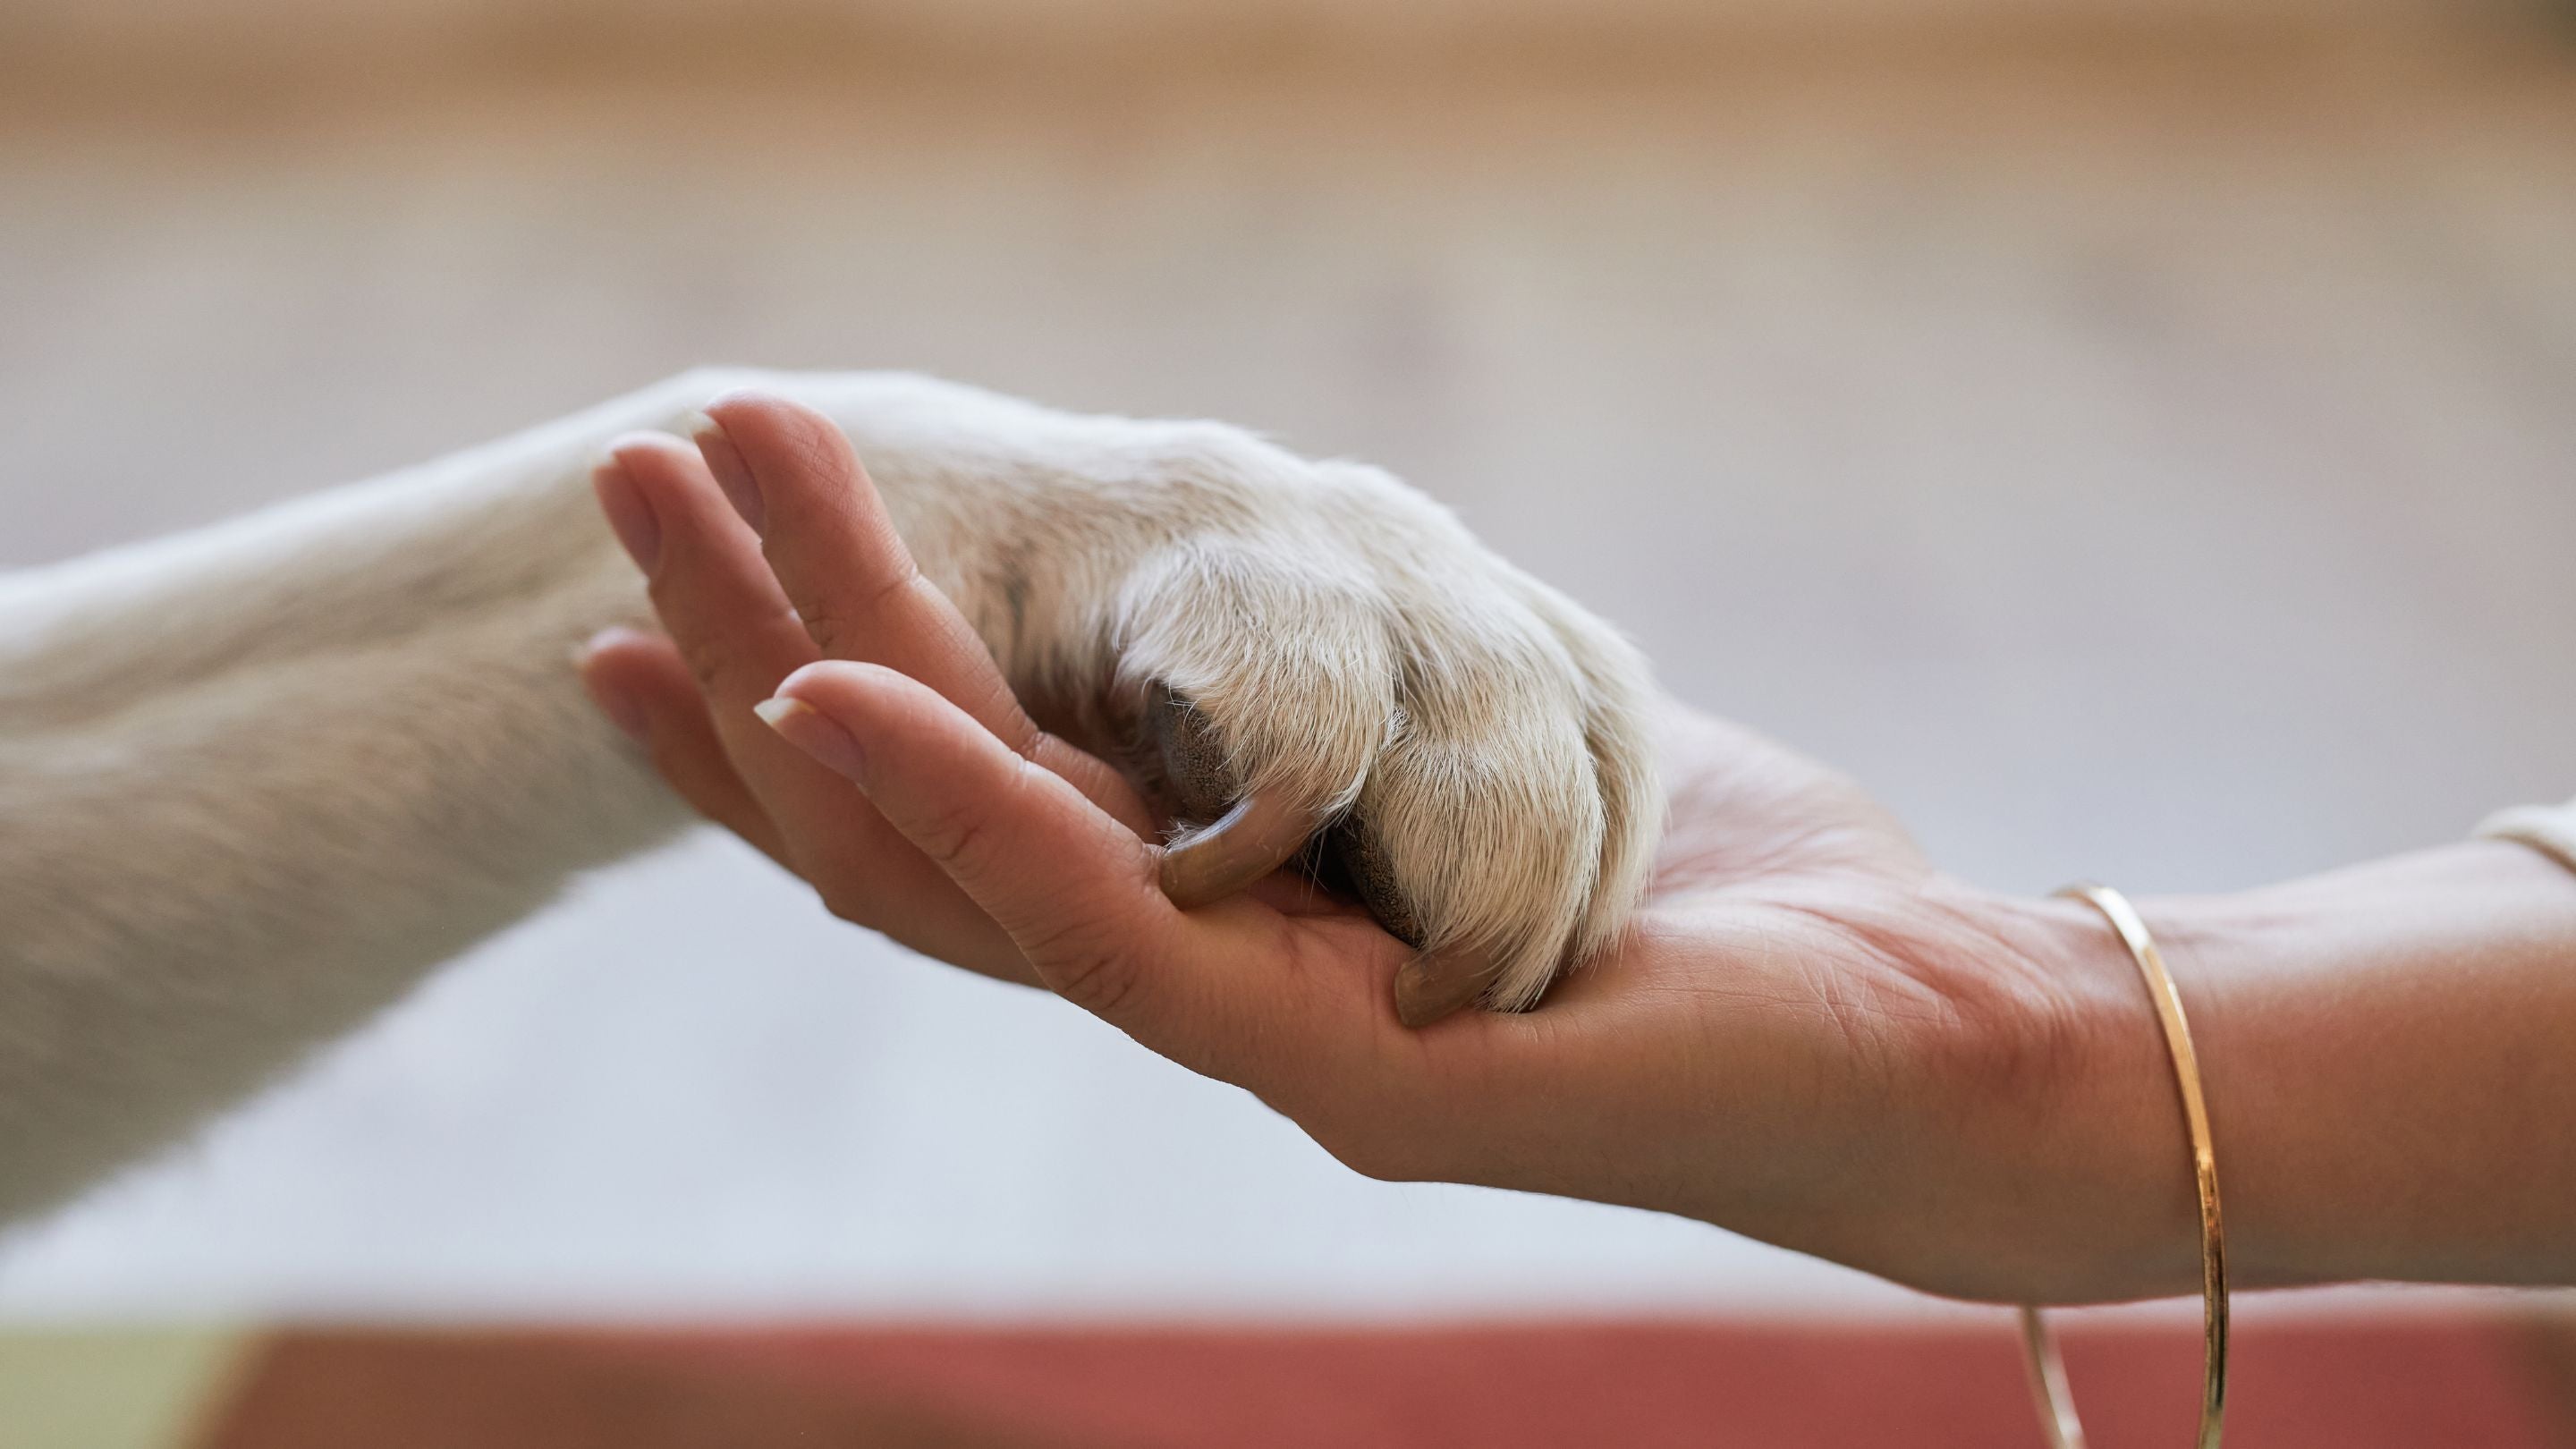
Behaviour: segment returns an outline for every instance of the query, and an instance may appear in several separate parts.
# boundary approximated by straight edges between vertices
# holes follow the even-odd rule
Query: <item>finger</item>
[[[643,571],[657,614],[696,678],[729,744],[734,741],[727,716],[744,714],[788,673],[817,656],[758,551],[757,541],[727,508],[698,454],[668,435],[641,433],[618,438],[592,480],[602,506]],[[770,747],[773,759],[808,768]]]
[[[1390,1018],[1385,993],[1406,948],[1359,916],[1294,923],[1256,901],[1238,900],[1196,914],[1179,911],[1159,890],[1156,851],[1082,797],[1068,782],[1018,756],[935,691],[880,666],[824,661],[798,672],[763,709],[775,728],[858,782],[878,810],[1010,934],[1047,986],[1183,1066],[1246,1087],[1298,1121],[1383,1117],[1391,1102],[1436,1107],[1462,1100],[1458,1086],[1480,1069],[1480,1033],[1459,1028],[1415,1038]]]
[[[879,663],[932,687],[1015,751],[1073,781],[1084,794],[1142,833],[1153,821],[1123,779],[1101,761],[1042,731],[1027,715],[983,641],[949,598],[921,574],[842,429],[828,418],[798,403],[753,391],[720,397],[705,410],[712,426],[697,433],[698,447],[738,513],[755,529],[776,580],[822,657]]]
[[[670,640],[635,629],[611,628],[594,637],[582,648],[576,664],[586,689],[602,710],[645,749],[659,775],[698,813],[729,830],[783,866],[788,860],[776,825],[733,767],[696,683]]]
[[[611,461],[594,478],[610,519],[641,514],[650,525],[618,524],[619,533],[644,566],[655,608],[697,684],[723,752],[773,824],[792,869],[812,883],[836,910],[901,935],[915,916],[933,921],[943,932],[956,924],[946,906],[965,903],[846,783],[762,726],[752,710],[789,673],[816,655],[747,527],[726,502],[698,451],[663,434],[635,434],[610,444]],[[654,546],[639,551],[629,535],[649,534]]]
[[[983,643],[949,601],[924,579],[840,427],[818,413],[783,399],[754,392],[720,398],[705,410],[715,426],[696,437],[709,467],[757,532],[775,577],[822,656],[882,663],[937,690],[1015,750],[1025,754],[1040,733],[1019,706]]]
[[[889,669],[870,664],[823,663],[793,675],[764,713],[781,733],[855,780],[881,813],[1009,933],[1052,989],[1161,1048],[1148,1034],[1168,992],[1158,973],[1186,919],[1163,897],[1157,883],[1157,851],[1086,799],[1070,783],[1022,758],[938,693]]]

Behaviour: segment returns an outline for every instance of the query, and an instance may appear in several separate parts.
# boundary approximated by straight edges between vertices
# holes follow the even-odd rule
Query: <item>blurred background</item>
[[[923,369],[1080,409],[1226,417],[1306,451],[1380,461],[1454,505],[1489,542],[1635,633],[1673,690],[1855,771],[1960,874],[2031,891],[2090,874],[2139,893],[2232,888],[2461,835],[2490,807],[2576,791],[2576,14],[2540,0],[836,0],[132,0],[0,0],[0,398],[21,419],[0,472],[0,568],[189,526],[479,441],[702,362]],[[1244,1095],[1173,1069],[1056,1002],[935,967],[833,921],[744,848],[703,836],[591,882],[186,1149],[0,1242],[0,1445],[207,1443],[2035,1444],[2003,1314],[1943,1304],[1692,1223],[1507,1194],[1360,1180]],[[2576,1443],[2576,1359],[2550,1296],[2344,1289],[2249,1302],[2237,1414],[2253,1444]],[[2117,1312],[2071,1349],[2114,1448],[2188,1426],[2194,1306]]]

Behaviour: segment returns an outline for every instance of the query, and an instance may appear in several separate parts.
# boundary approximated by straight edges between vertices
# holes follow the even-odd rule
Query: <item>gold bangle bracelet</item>
[[[2125,897],[2109,887],[2085,883],[2069,886],[2057,894],[2087,901],[2108,919],[2130,953],[2154,1002],[2172,1063],[2192,1149],[2201,1226],[2205,1346],[2203,1395],[2196,1444],[2199,1449],[2218,1449],[2225,1401],[2229,1314],[2219,1190],[2209,1121],[2195,1052],[2182,1002],[2147,927]],[[2036,1307],[2024,1306],[2019,1313],[2029,1379],[2052,1449],[2086,1449],[2083,1428],[2072,1403],[2057,1343]]]

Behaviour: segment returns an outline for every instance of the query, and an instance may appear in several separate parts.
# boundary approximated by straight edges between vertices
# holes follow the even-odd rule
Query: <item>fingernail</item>
[[[646,499],[622,465],[612,460],[593,469],[594,493],[615,536],[638,568],[649,576],[657,564],[662,534],[659,523]]]
[[[755,705],[754,713],[777,734],[835,772],[863,785],[864,756],[856,739],[847,730],[800,699],[774,696]]]
[[[1443,1019],[1474,1002],[1491,982],[1496,966],[1485,952],[1457,947],[1419,954],[1399,969],[1392,990],[1399,1019],[1406,1027],[1421,1027]]]
[[[743,457],[719,425],[710,418],[694,432],[694,440],[721,489],[738,514],[757,533],[762,530],[765,513],[764,503],[756,480]]]

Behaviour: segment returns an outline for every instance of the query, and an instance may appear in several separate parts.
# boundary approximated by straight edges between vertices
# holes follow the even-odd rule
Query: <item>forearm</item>
[[[2238,895],[2148,903],[2144,908],[2193,1013],[2225,1189],[2229,1247],[2238,1275],[2248,1283],[2306,1283],[2368,1278],[2525,1284],[2576,1282],[2576,949],[2576,876],[2527,848],[2504,842],[2472,842],[2430,850]]]

